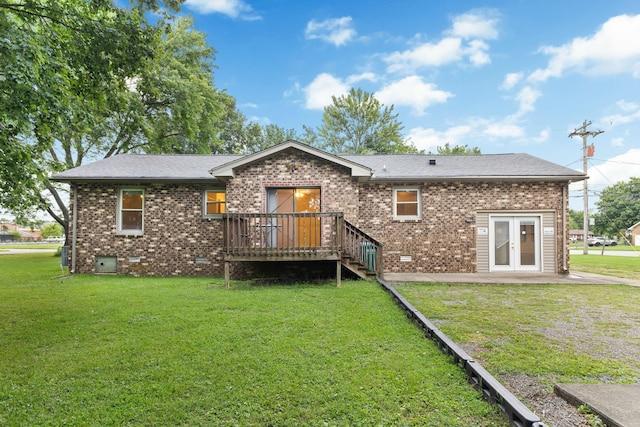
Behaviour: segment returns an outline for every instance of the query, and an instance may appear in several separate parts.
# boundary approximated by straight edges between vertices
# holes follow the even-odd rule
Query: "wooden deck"
[[[362,277],[369,275],[382,275],[382,244],[355,227],[345,220],[342,212],[327,212],[325,213],[228,213],[224,215],[224,243],[225,281],[228,287],[229,279],[229,262],[330,261],[336,261],[336,273],[339,286],[342,265]]]

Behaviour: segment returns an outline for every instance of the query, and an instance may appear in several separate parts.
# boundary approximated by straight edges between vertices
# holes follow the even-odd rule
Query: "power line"
[[[587,163],[588,154],[593,154],[593,152],[588,153],[587,148],[587,137],[589,136],[594,137],[604,132],[600,130],[588,131],[587,128],[593,122],[585,120],[581,128],[577,128],[567,136],[570,137],[578,136],[582,137],[583,145],[583,171],[585,175],[583,182],[584,209],[583,218],[583,228],[584,232],[583,241],[583,253],[588,255],[588,243],[587,245],[589,224],[588,213],[588,185],[586,177],[588,170],[588,161]]]

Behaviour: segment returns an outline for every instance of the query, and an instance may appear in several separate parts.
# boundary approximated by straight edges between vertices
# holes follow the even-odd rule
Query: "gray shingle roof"
[[[456,178],[461,179],[489,179],[512,178],[532,179],[537,178],[555,179],[564,178],[574,180],[584,179],[584,173],[526,154],[518,154],[459,155],[378,155],[342,156],[345,158],[373,169],[373,180],[396,180],[403,179],[436,180],[441,179],[448,180]],[[430,164],[430,160],[434,160],[436,164]]]
[[[486,155],[356,155],[339,156],[344,159],[372,170],[371,181],[400,180],[432,181],[441,180],[580,180],[585,178],[584,173],[526,154],[494,154]],[[209,171],[231,162],[235,162],[244,157],[239,155],[158,155],[123,154],[85,165],[54,175],[52,179],[59,181],[166,181],[211,182],[216,180]],[[435,160],[435,164],[430,164],[430,160]]]
[[[209,170],[213,168],[242,157],[237,155],[156,155],[134,154],[121,154],[59,173],[53,176],[53,180],[64,181],[99,181],[136,180],[163,181],[211,181],[215,179],[209,174]]]

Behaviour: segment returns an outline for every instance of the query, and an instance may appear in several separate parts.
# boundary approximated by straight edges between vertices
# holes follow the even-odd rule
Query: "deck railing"
[[[322,213],[228,213],[224,215],[224,252],[227,260],[245,261],[260,260],[302,260],[306,259],[327,260],[340,260],[345,257],[362,266],[370,273],[380,275],[383,271],[382,244],[344,219],[342,212],[324,212]]]
[[[383,251],[382,253],[383,244],[379,242],[364,232],[344,219],[343,255],[348,257],[367,268],[367,272],[382,275],[384,270],[383,265]]]
[[[343,229],[343,213],[328,212],[326,213],[229,213],[224,215],[225,225],[225,254],[234,257],[294,257],[313,256],[339,259]]]

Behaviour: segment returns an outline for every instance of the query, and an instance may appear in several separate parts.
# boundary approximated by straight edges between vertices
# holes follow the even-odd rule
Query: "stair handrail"
[[[348,257],[365,267],[369,271],[374,273],[379,276],[382,276],[383,268],[383,258],[382,254],[383,244],[345,219],[343,221],[344,225],[343,240],[342,245],[343,251],[343,255]]]

